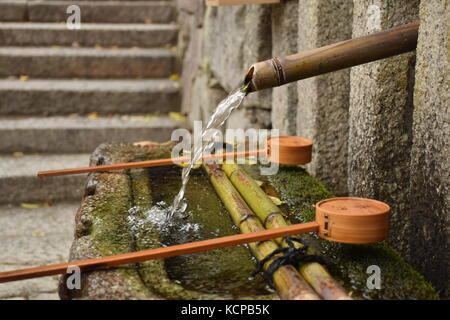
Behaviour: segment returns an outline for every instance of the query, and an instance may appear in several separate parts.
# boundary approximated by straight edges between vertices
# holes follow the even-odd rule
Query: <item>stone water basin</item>
[[[74,260],[105,256],[231,235],[239,232],[212,187],[202,168],[194,170],[186,191],[186,198],[189,204],[186,217],[177,219],[168,227],[161,227],[162,218],[165,213],[165,204],[170,204],[180,187],[181,168],[174,166],[89,174],[85,194],[76,217],[75,237],[70,253],[70,260]],[[160,260],[153,260],[106,270],[86,272],[82,275],[81,289],[68,290],[65,284],[65,276],[60,279],[60,295],[62,299],[278,299],[277,295],[269,288],[261,275],[252,277],[257,263],[246,246],[238,246]],[[350,245],[327,242],[311,234],[304,238],[316,252],[324,258],[331,273],[348,291],[354,299],[434,299],[438,297],[433,287],[408,265],[385,243],[370,245]],[[261,177],[257,166],[245,166],[256,179],[263,180],[265,191],[280,198],[284,203],[281,208],[295,224],[314,220],[314,203],[333,196],[319,182],[311,177],[300,167],[281,167],[277,176]],[[99,146],[91,157],[91,165],[105,164],[161,158],[170,156],[171,142],[147,147],[142,147],[126,144],[107,144]],[[380,266],[382,284],[380,289],[368,289],[366,269],[372,265]]]

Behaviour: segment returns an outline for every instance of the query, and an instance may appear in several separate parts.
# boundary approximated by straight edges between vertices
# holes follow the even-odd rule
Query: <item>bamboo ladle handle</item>
[[[44,177],[66,175],[73,174],[79,174],[91,172],[95,172],[130,169],[135,168],[154,167],[171,165],[190,161],[191,157],[178,157],[176,158],[172,158],[160,159],[136,162],[130,162],[117,164],[93,166],[87,167],[55,170],[41,171],[36,174],[40,178]],[[242,152],[234,152],[219,154],[204,155],[200,160],[211,160],[232,157],[247,157],[252,155],[265,154],[266,150],[257,150]]]
[[[83,271],[111,268],[120,265],[140,262],[148,260],[165,258],[215,249],[262,241],[310,232],[318,232],[319,236],[325,239],[338,242],[360,244],[378,242],[383,240],[388,236],[389,215],[390,209],[388,205],[382,202],[370,199],[342,197],[323,200],[316,204],[316,221],[302,224],[296,224],[285,227],[229,236],[184,244],[123,254],[59,264],[9,271],[0,273],[0,283],[65,273],[70,266],[77,266]]]
[[[278,137],[267,137],[265,149],[245,151],[243,152],[232,152],[219,154],[203,155],[200,160],[207,160],[222,159],[236,157],[245,157],[263,154],[272,162],[289,165],[305,164],[311,161],[312,145],[312,141],[307,139],[293,136],[282,136]],[[43,177],[67,175],[72,174],[79,174],[91,172],[109,171],[136,168],[164,166],[191,161],[190,157],[180,157],[176,158],[172,158],[135,162],[77,168],[43,171],[38,172],[37,176],[41,178]]]
[[[91,259],[75,261],[64,263],[10,271],[0,273],[0,283],[54,275],[67,273],[68,268],[72,266],[78,266],[81,271],[89,271],[101,269],[105,269],[121,265],[140,262],[148,260],[166,258],[180,255],[196,253],[202,251],[215,249],[239,245],[247,243],[256,242],[303,233],[320,231],[318,222],[309,222],[311,223],[297,224],[286,227],[236,235],[189,243],[154,249],[140,251],[117,255]]]

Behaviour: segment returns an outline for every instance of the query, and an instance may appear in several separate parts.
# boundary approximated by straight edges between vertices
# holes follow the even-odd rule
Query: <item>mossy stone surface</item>
[[[200,226],[199,232],[189,232],[183,233],[179,230],[170,230],[179,237],[161,231],[146,214],[149,209],[162,200],[171,201],[180,187],[180,167],[171,167],[148,169],[134,169],[123,171],[96,173],[89,175],[86,192],[76,219],[75,240],[72,247],[70,259],[74,260],[119,254],[139,250],[151,249],[167,245],[199,240],[238,233],[231,220],[202,170],[194,172],[186,192],[186,198],[194,209],[183,222],[187,224]],[[67,290],[63,276],[60,286],[60,297],[68,299],[272,299],[277,297],[268,290],[261,276],[250,279],[251,274],[256,270],[256,262],[244,245],[163,260],[152,260],[141,263],[123,266],[105,271],[83,272],[81,290]],[[145,148],[129,145],[102,145],[96,150],[91,158],[91,165],[155,159],[170,156],[171,143]]]
[[[70,260],[83,259],[116,254],[229,235],[238,232],[202,170],[195,170],[186,191],[186,198],[189,202],[188,213],[180,226],[198,226],[194,231],[187,229],[179,230],[176,225],[171,230],[163,232],[147,215],[148,210],[162,201],[170,202],[177,192],[180,185],[180,169],[175,167],[148,169],[134,169],[125,171],[94,173],[89,176],[85,195],[76,218],[75,238],[71,251]],[[162,260],[153,260],[142,263],[128,265],[108,270],[88,272],[83,273],[81,290],[66,290],[65,277],[61,280],[60,297],[67,299],[262,299],[275,298],[268,290],[260,277],[249,279],[256,266],[255,262],[246,246],[239,246]],[[438,296],[432,287],[400,258],[397,253],[384,243],[372,245],[347,245],[328,242],[311,235],[306,240],[317,253],[326,259],[329,270],[355,298],[378,299],[434,299]],[[286,203],[281,207],[294,223],[306,222],[314,219],[314,203],[333,196],[325,187],[299,167],[281,167],[277,175],[266,177],[258,176],[257,166],[245,166],[252,176],[266,182],[263,186],[269,193],[277,195]],[[169,155],[172,144],[164,144],[146,148],[129,145],[102,145],[92,154],[91,165],[161,158]],[[366,285],[368,275],[365,271],[369,265],[377,265],[381,268],[382,288],[369,290]]]

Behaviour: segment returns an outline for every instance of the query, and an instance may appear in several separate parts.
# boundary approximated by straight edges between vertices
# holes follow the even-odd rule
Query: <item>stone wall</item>
[[[337,195],[343,195],[347,193],[347,151],[348,129],[349,89],[350,70],[347,69],[303,80],[297,83],[298,89],[297,135],[311,139],[314,143],[314,150],[312,162],[308,166],[309,171]],[[299,22],[298,43],[298,51],[303,51],[331,44],[351,38],[351,31],[352,9],[353,5],[351,1],[345,0],[308,0],[299,2]]]
[[[281,56],[376,32],[420,19],[421,25],[417,51],[297,82],[273,89],[250,94],[242,107],[233,114],[227,123],[227,127],[251,128],[278,128],[282,134],[303,136],[314,140],[313,160],[307,167],[308,171],[326,185],[335,194],[376,198],[389,204],[392,209],[392,227],[389,242],[447,297],[448,294],[449,184],[449,133],[448,25],[449,17],[448,0],[354,0],[284,0],[280,4],[219,7],[205,7],[204,1],[178,0],[180,29],[180,51],[182,59],[183,110],[191,120],[206,120],[219,101],[229,92],[239,87],[250,64],[276,56]]]
[[[420,2],[420,18],[421,22],[417,52],[414,98],[410,177],[410,216],[406,219],[410,227],[408,231],[408,239],[411,263],[431,281],[446,297],[450,297],[448,278],[449,274],[450,204],[450,136],[450,81],[449,72],[450,68],[449,57],[450,4],[448,0],[429,0]]]
[[[264,60],[272,57],[271,46],[271,30],[270,25],[271,13],[270,6],[252,5],[248,6],[206,7],[203,1],[186,1],[178,1],[180,28],[180,52],[182,57],[183,111],[189,115],[190,120],[202,120],[206,122],[209,116],[217,104],[230,92],[240,87],[249,65],[256,61]],[[247,97],[242,107],[234,113],[227,122],[227,127],[244,128],[270,128],[271,91],[267,90]]]
[[[348,183],[350,195],[356,196],[374,198],[388,203],[391,207],[391,228],[396,231],[390,233],[390,240],[394,247],[407,255],[408,251],[408,242],[405,236],[405,215],[409,209],[409,165],[410,159],[414,80],[415,53],[413,52],[351,68],[348,173]],[[358,37],[418,20],[419,10],[419,0],[411,1],[383,1],[361,0],[354,2],[353,27],[353,37]],[[380,18],[370,18],[376,15]]]

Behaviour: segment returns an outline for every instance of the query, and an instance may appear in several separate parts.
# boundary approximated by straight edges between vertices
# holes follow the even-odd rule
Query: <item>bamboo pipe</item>
[[[418,36],[419,22],[403,25],[377,33],[362,37],[348,40],[284,57],[280,57],[253,64],[249,69],[245,77],[244,83],[249,84],[248,91],[249,92],[280,86],[287,83],[355,66],[415,50]]]
[[[218,165],[212,165],[204,164],[205,171],[208,173],[211,183],[227,209],[235,224],[239,228],[243,234],[265,230],[262,224],[242,198],[239,193]],[[295,269],[294,267],[289,265],[278,268],[273,274],[273,282],[276,290],[282,299],[295,300],[319,300],[320,298]],[[255,242],[248,244],[256,258],[260,261],[280,247],[273,241],[265,241],[263,242]],[[268,261],[264,266],[266,270],[272,262]]]
[[[290,221],[286,217],[254,180],[249,174],[238,165],[224,163],[222,168],[241,195],[250,207],[263,222],[266,229],[274,229],[291,225]],[[321,264],[314,262],[302,264],[299,268],[300,273],[316,291],[326,300],[349,300],[351,299],[338,283]],[[285,247],[289,244],[282,238],[275,239],[281,246]],[[293,243],[297,247],[301,247],[301,243]]]

